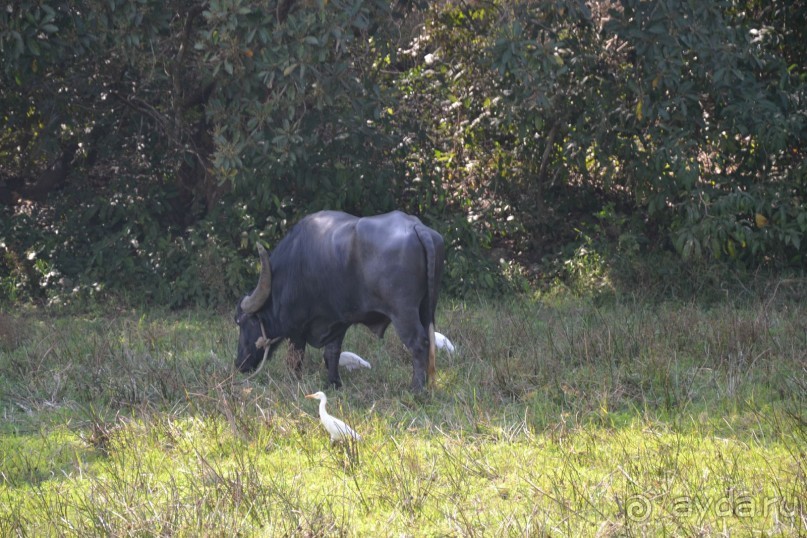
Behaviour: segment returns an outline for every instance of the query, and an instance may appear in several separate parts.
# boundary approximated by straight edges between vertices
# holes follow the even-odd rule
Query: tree
[[[383,120],[382,90],[374,81],[380,65],[375,60],[395,52],[387,47],[401,14],[386,2],[214,0],[202,3],[178,0],[166,3],[86,0],[49,5],[25,1],[3,11],[0,45],[5,53],[0,98],[4,106],[0,144],[0,200],[6,207],[3,241],[9,272],[26,276],[27,285],[37,286],[31,266],[41,259],[39,272],[69,274],[90,281],[114,282],[116,274],[134,272],[152,290],[154,275],[174,292],[173,280],[202,280],[175,300],[181,301],[205,287],[213,277],[193,272],[194,259],[234,258],[238,249],[249,251],[260,233],[279,234],[288,220],[315,207],[342,207],[370,212],[392,207],[395,190],[388,183],[394,175],[385,154],[394,142],[374,127]],[[244,263],[237,264],[227,290],[243,285]],[[58,233],[61,241],[47,240]]]
[[[803,264],[805,255],[807,168],[804,142],[806,129],[803,1],[711,0],[696,3],[677,0],[446,0],[439,2],[371,0],[211,0],[205,1],[52,0],[14,2],[0,12],[0,225],[0,284],[6,296],[28,291],[118,288],[169,304],[227,300],[246,287],[256,241],[274,242],[301,214],[327,207],[365,215],[398,208],[418,214],[443,232],[449,243],[448,290],[502,289],[502,257],[531,263],[574,247],[584,223],[603,215],[634,238],[632,248],[675,248],[683,257],[717,257],[747,264]],[[491,247],[510,254],[488,259]]]
[[[440,62],[448,71],[421,100],[447,104],[456,120],[443,129],[438,153],[459,180],[446,190],[463,189],[471,175],[488,188],[484,195],[472,197],[474,212],[484,212],[494,204],[511,210],[526,234],[514,226],[497,231],[521,236],[526,249],[572,233],[580,219],[611,206],[629,215],[623,222],[639,223],[639,233],[670,241],[682,255],[732,258],[753,264],[769,259],[798,263],[805,256],[801,244],[805,228],[804,79],[785,58],[798,58],[800,27],[786,1],[767,5],[716,0],[694,3],[675,0],[599,2],[525,0],[505,3],[447,3],[438,8],[437,24],[424,33],[426,46],[439,51]],[[765,16],[761,21],[747,16],[756,11]]]
[[[702,255],[737,257],[756,262],[773,253],[778,257],[804,256],[800,246],[807,222],[804,212],[804,156],[801,142],[805,134],[804,81],[793,76],[776,49],[776,31],[747,18],[734,2],[721,1],[693,3],[665,0],[649,3],[626,0],[606,28],[627,47],[630,62],[625,71],[627,81],[624,112],[626,135],[616,139],[629,159],[622,159],[634,179],[633,188],[651,215],[662,214],[671,219],[670,228],[674,245],[685,257]]]

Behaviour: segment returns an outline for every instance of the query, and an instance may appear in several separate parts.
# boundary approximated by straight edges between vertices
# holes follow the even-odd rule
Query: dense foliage
[[[59,2],[35,1],[12,2],[0,12],[0,299],[61,297],[107,289],[169,304],[228,302],[250,285],[255,242],[273,243],[301,215],[327,206],[365,215],[398,208],[417,214],[447,237],[450,244],[446,286],[455,293],[506,286],[504,276],[547,273],[547,259],[579,258],[596,246],[629,258],[654,249],[677,251],[684,258],[719,259],[742,265],[803,266],[805,259],[807,172],[807,22],[805,1],[710,0],[703,2],[619,0],[414,1],[354,0],[169,0],[74,0]],[[576,263],[555,264],[571,275]]]

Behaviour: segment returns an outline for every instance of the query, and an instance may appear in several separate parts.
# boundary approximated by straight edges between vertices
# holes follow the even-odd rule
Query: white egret
[[[449,353],[454,353],[455,348],[451,341],[447,337],[440,333],[435,331],[434,335],[435,339],[435,346],[441,349],[445,349]]]
[[[345,368],[349,370],[353,370],[361,367],[366,368],[371,368],[371,364],[353,352],[345,351],[340,354],[339,361],[339,366]]]
[[[321,422],[330,436],[332,444],[350,438],[357,440],[361,440],[360,435],[342,421],[329,415],[326,409],[327,397],[322,391],[304,396],[308,398],[320,400],[319,407],[319,413]]]

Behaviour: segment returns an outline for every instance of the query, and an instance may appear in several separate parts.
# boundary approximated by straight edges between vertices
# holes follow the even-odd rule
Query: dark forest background
[[[365,216],[398,208],[417,215],[445,235],[449,248],[444,286],[454,295],[540,289],[559,283],[572,286],[668,280],[677,269],[707,271],[715,265],[743,270],[803,270],[807,256],[807,2],[803,0],[558,0],[547,1],[265,0],[22,0],[2,4],[0,22],[0,302],[60,300],[107,295],[174,306],[229,304],[254,283],[257,241],[272,246],[301,215],[326,207]]]

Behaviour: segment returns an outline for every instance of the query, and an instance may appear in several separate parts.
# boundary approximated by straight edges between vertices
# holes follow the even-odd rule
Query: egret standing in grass
[[[361,437],[355,431],[342,421],[330,415],[326,409],[327,397],[322,391],[304,396],[308,398],[320,400],[319,409],[320,420],[330,436],[332,444],[345,440],[361,440]]]

